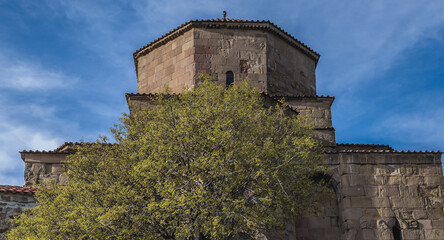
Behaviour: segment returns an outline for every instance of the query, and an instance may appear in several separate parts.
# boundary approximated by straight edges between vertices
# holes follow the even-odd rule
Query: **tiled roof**
[[[136,97],[154,97],[159,95],[163,95],[166,93],[125,93],[125,96],[128,101],[129,98]],[[169,94],[165,94],[171,96],[176,96],[180,94],[174,93],[167,93]]]
[[[290,96],[272,96],[264,92],[259,92],[263,95],[276,99],[283,99],[281,98],[288,99],[301,99],[301,98],[305,99],[309,99],[311,98],[315,99],[320,98],[328,98],[332,99],[336,98],[334,96],[314,95],[310,95],[304,96],[306,95]],[[162,93],[125,93],[125,95],[127,99],[133,97],[152,97],[156,96]],[[167,95],[171,95],[173,96],[180,95],[177,93],[170,93]]]
[[[336,145],[338,149],[345,150],[394,150],[393,148],[388,145],[374,144],[355,144],[343,143],[339,143]]]
[[[33,153],[48,154],[46,153],[55,154],[72,154],[76,152],[75,146],[78,146],[84,144],[97,144],[95,143],[89,143],[71,142],[66,142],[54,150],[47,151],[43,150],[42,151],[38,150],[35,151],[31,150],[24,150],[19,153]],[[103,143],[104,145],[108,145],[111,146],[115,144],[111,143]]]
[[[295,99],[317,99],[321,98],[328,99],[335,99],[335,97],[334,96],[314,95],[299,95],[297,96],[271,96],[274,98],[278,99],[282,99],[282,98],[290,100]]]
[[[419,151],[399,150],[395,150],[388,145],[370,144],[349,144],[339,143],[341,144],[337,144],[336,148],[327,150],[324,152],[328,154],[343,153],[405,153],[426,154],[442,154],[442,152],[438,151]]]
[[[187,22],[181,25],[148,44],[133,53],[134,59],[138,57],[146,54],[152,50],[166,43],[171,40],[176,38],[192,28],[213,28],[246,29],[258,29],[271,32],[275,34],[295,47],[306,53],[309,56],[317,62],[320,56],[319,54],[297,39],[273,23],[268,21],[229,19],[204,19],[200,20],[196,19]]]
[[[25,194],[32,195],[37,191],[37,188],[31,187],[12,186],[10,185],[0,185],[0,192],[9,193]]]

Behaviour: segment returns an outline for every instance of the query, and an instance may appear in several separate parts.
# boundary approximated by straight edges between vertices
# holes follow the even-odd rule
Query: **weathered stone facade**
[[[311,96],[316,94],[315,70],[319,55],[296,39],[291,36],[272,23],[264,21],[260,22],[252,21],[190,21],[135,52],[134,57],[138,81],[138,93],[155,93],[163,90],[166,85],[175,93],[181,92],[184,88],[188,88],[194,85],[198,75],[202,73],[211,74],[217,77],[223,85],[226,81],[226,74],[229,70],[234,73],[235,80],[243,79],[248,76],[251,80],[251,84],[268,94],[286,96]]]
[[[336,239],[350,240],[357,239],[403,240],[412,239],[444,239],[443,173],[440,152],[416,151],[397,151],[386,145],[344,144],[337,144],[335,138],[335,130],[332,124],[331,106],[335,97],[316,96],[315,68],[320,55],[272,23],[263,21],[245,21],[225,19],[190,21],[163,36],[135,52],[134,57],[137,75],[138,94],[125,94],[129,107],[150,107],[153,103],[151,97],[168,86],[175,94],[196,84],[197,76],[201,73],[212,74],[224,87],[227,82],[228,72],[232,73],[235,81],[246,77],[250,78],[252,84],[262,90],[265,100],[271,102],[284,98],[289,107],[295,112],[308,117],[316,132],[317,136],[325,146],[325,164],[329,167],[335,193],[334,197],[322,196],[323,203],[315,206],[302,216],[297,216],[294,224],[288,224],[283,230],[270,232],[258,237],[258,239],[295,239],[299,240]],[[50,180],[63,184],[65,178],[60,167],[68,155],[72,153],[75,143],[66,143],[59,148],[49,152],[39,152],[25,151],[21,153],[26,166],[25,175],[25,185],[32,185]]]
[[[36,190],[35,188],[27,187],[20,187],[14,186],[0,185],[0,239],[2,239],[2,233],[9,229],[10,225],[8,221],[16,216],[21,214],[26,209],[36,207],[36,202],[33,195]]]

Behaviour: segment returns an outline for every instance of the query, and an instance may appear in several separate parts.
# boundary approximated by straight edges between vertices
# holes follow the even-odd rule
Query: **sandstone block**
[[[424,183],[424,177],[422,176],[412,175],[414,176],[405,177],[403,180],[403,184],[408,185],[423,185]]]
[[[402,230],[402,239],[409,240],[417,240],[421,238],[421,231],[416,229],[406,229]]]
[[[426,211],[421,209],[422,210],[413,210],[413,218],[418,220],[419,219],[425,219],[427,218],[427,214]]]
[[[387,184],[392,185],[397,185],[402,184],[402,176],[388,176],[386,182]]]
[[[371,229],[363,229],[362,232],[362,239],[367,240],[372,240],[376,239],[376,235],[375,230]]]
[[[435,220],[431,220],[432,226],[435,230],[437,228],[441,229],[444,229],[444,220],[440,219],[441,220],[436,219]]]
[[[341,164],[340,167],[340,174],[358,174],[360,171],[360,166],[355,164]]]
[[[348,230],[349,229],[359,229],[360,225],[360,220],[354,219],[348,219],[350,220],[345,220],[344,223],[344,228]]]
[[[367,208],[372,206],[372,199],[368,197],[351,197],[351,202],[352,208]]]
[[[395,208],[424,208],[425,204],[423,199],[419,197],[410,197],[406,198],[402,197],[391,197],[392,205]]]
[[[375,229],[377,225],[377,220],[371,219],[361,218],[360,221],[360,228],[363,229]]]
[[[363,216],[363,212],[361,208],[347,208],[349,209],[344,209],[343,214],[344,221],[345,220],[357,220],[361,218]]]
[[[420,174],[424,176],[439,175],[443,176],[442,167],[440,165],[436,166],[432,166],[426,165],[428,166],[419,168],[419,170]]]
[[[381,191],[380,193],[382,197],[395,197],[400,196],[399,190],[398,186],[388,185],[386,185],[381,187]]]
[[[360,196],[364,196],[365,195],[364,188],[363,186],[359,186],[349,187],[344,186],[342,190],[343,196],[346,197]]]
[[[400,196],[409,197],[418,197],[419,195],[418,187],[417,185],[407,186],[401,185],[400,187],[399,185],[400,195]]]
[[[363,211],[363,218],[366,219],[373,219],[375,220],[380,218],[380,216],[379,212],[377,208],[365,208]]]
[[[360,165],[359,169],[359,173],[363,175],[367,175],[373,177],[374,175],[375,170],[373,165]]]
[[[379,211],[381,217],[384,218],[390,218],[395,217],[395,215],[394,211],[390,208],[380,208]]]
[[[444,235],[444,229],[434,229],[430,230],[426,229],[425,231],[424,229],[424,238],[428,240],[442,240]]]
[[[371,199],[372,201],[372,206],[376,208],[390,208],[391,206],[390,201],[388,197],[376,197]]]
[[[417,175],[419,174],[419,170],[418,167],[414,166],[407,166],[403,167],[400,167],[399,170],[402,175],[405,176]]]
[[[365,186],[365,188],[366,196],[371,197],[379,197],[379,187],[377,186]]]
[[[340,205],[343,209],[350,208],[352,207],[351,202],[351,201],[350,197],[346,197],[348,198],[344,198],[340,201]]]
[[[432,225],[431,220],[418,220],[419,224],[421,229],[432,229]]]
[[[428,186],[435,186],[439,185],[442,177],[442,175],[440,176],[441,175],[436,175],[434,176],[425,176],[424,179],[424,184]]]

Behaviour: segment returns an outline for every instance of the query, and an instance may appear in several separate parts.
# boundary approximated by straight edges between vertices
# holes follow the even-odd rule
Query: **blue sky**
[[[19,154],[21,150],[51,150],[66,141],[94,141],[99,134],[108,135],[110,128],[127,109],[124,92],[136,92],[136,79],[132,56],[132,52],[181,24],[192,19],[220,18],[224,9],[230,18],[253,20],[270,20],[321,54],[317,70],[317,94],[336,96],[333,106],[333,121],[338,142],[388,144],[399,150],[444,150],[444,13],[444,1],[383,0],[353,1],[343,0],[329,1],[297,0],[289,1],[233,0],[219,1],[205,0],[183,1],[178,0],[146,1],[50,1],[0,0],[0,184],[22,185],[24,166]]]

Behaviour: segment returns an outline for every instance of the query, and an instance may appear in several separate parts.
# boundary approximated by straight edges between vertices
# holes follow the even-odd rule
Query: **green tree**
[[[156,105],[133,111],[130,116],[124,115],[120,124],[113,129],[117,144],[96,143],[79,145],[76,153],[70,156],[65,165],[65,170],[70,180],[63,186],[53,185],[41,188],[36,195],[39,205],[13,221],[17,227],[8,233],[8,239],[228,239],[241,236],[253,236],[263,230],[281,226],[310,205],[321,186],[310,176],[325,169],[321,168],[322,149],[302,120],[284,104],[276,102],[265,107],[264,96],[245,81],[235,83],[226,90],[207,78],[198,86],[179,95],[167,94],[157,94]]]

